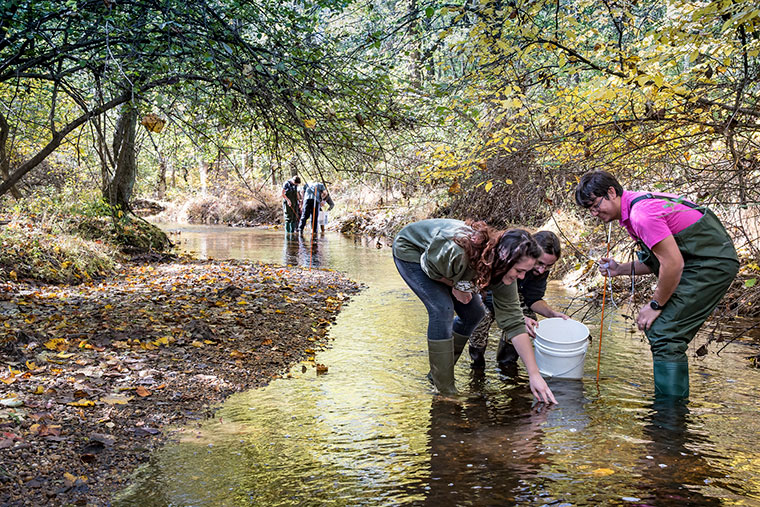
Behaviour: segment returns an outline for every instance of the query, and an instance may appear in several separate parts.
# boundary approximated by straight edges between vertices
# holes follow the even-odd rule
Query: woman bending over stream
[[[481,221],[476,222],[447,219],[427,219],[403,227],[393,242],[393,259],[401,276],[426,307],[429,319],[427,332],[430,373],[433,383],[441,394],[455,394],[454,366],[473,331],[485,313],[480,295],[481,291],[492,290],[495,320],[515,347],[528,372],[531,391],[539,401],[556,403],[554,396],[539,372],[519,302],[516,279],[523,279],[526,272],[533,268],[542,251],[528,232],[520,229],[501,231],[491,228]]]

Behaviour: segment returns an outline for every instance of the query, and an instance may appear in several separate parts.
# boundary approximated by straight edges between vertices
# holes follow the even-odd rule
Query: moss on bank
[[[126,216],[114,220],[110,217],[81,215],[77,216],[26,216],[16,215],[3,221],[0,227],[0,280],[24,280],[58,284],[62,283],[76,284],[113,274],[126,255],[142,254],[148,252],[162,252],[171,248],[171,243],[163,232],[155,226],[136,217]]]

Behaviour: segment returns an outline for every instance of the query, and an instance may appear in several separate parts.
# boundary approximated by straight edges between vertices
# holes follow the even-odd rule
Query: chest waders
[[[689,391],[688,359],[685,353],[690,342],[725,294],[739,270],[738,258],[731,239],[722,224],[711,210],[686,201],[665,196],[647,194],[636,198],[631,203],[631,207],[643,199],[660,199],[682,204],[700,211],[703,215],[698,221],[673,236],[683,257],[684,265],[680,281],[670,299],[665,303],[661,313],[646,333],[653,356],[655,395],[688,397]],[[651,250],[640,240],[636,240],[641,251],[637,253],[640,261],[647,265],[655,275],[659,273],[659,262]]]
[[[298,195],[296,187],[290,187],[285,191],[286,199],[283,199],[283,210],[285,218],[285,229],[287,233],[291,233],[296,232],[299,218],[298,207]]]

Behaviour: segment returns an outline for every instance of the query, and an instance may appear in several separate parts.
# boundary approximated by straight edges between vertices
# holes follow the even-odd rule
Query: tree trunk
[[[7,149],[7,142],[9,135],[9,131],[10,129],[4,115],[0,111],[0,175],[6,182],[10,177],[10,153],[6,151]],[[20,191],[13,185],[10,189],[11,195],[18,200],[22,197]]]
[[[419,8],[417,0],[407,0],[408,34],[410,42],[413,46],[409,58],[409,79],[413,88],[421,88],[422,82],[421,61],[419,25]]]
[[[159,168],[157,186],[157,198],[161,200],[165,199],[167,185],[166,183],[167,159],[159,155]]]
[[[206,195],[207,191],[207,184],[209,165],[206,161],[202,160],[202,155],[198,157],[199,178],[200,186],[200,190],[202,195]]]
[[[67,135],[88,121],[93,117],[110,110],[128,101],[133,95],[130,91],[118,96],[106,103],[90,111],[86,112],[60,129],[44,147],[29,159],[16,168],[9,178],[0,183],[0,196],[9,191],[21,178],[38,165],[48,156],[58,148]],[[162,79],[149,83],[139,90],[140,93],[162,85],[177,83],[177,77],[171,77]]]
[[[116,164],[113,176],[108,185],[104,198],[111,205],[118,209],[129,210],[129,203],[136,178],[136,159],[135,142],[138,111],[132,101],[123,105],[116,126],[113,142],[113,151]]]

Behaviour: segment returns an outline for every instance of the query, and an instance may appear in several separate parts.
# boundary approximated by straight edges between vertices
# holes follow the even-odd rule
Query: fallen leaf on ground
[[[134,398],[131,396],[114,394],[103,397],[99,400],[102,402],[111,405],[121,405],[126,404]]]

